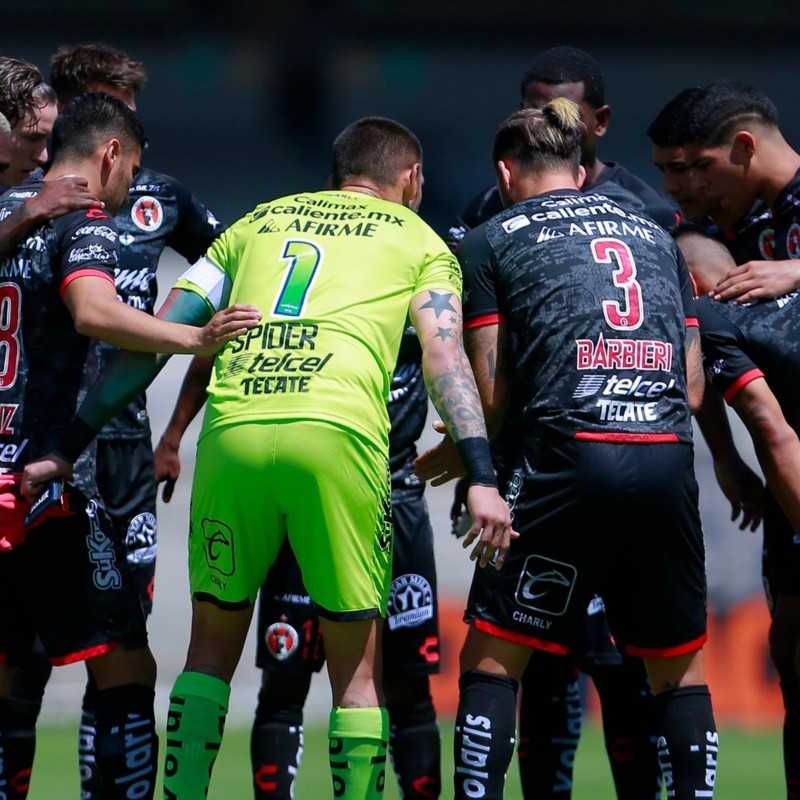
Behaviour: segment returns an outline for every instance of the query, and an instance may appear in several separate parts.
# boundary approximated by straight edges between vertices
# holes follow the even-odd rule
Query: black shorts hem
[[[315,605],[318,615],[331,621],[338,622],[350,622],[374,619],[382,616],[380,610],[375,608],[351,611],[339,612],[329,610],[315,603]]]

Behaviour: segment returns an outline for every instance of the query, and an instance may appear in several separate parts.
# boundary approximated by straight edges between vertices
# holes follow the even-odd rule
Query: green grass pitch
[[[724,728],[721,732],[721,748],[715,800],[779,800],[784,797],[780,736],[777,731],[755,734]],[[79,797],[76,761],[76,729],[67,727],[43,727],[38,734],[37,753],[29,800],[66,800]],[[249,770],[249,731],[233,727],[226,731],[221,751],[213,775],[209,800],[248,800],[252,797]],[[576,758],[574,800],[613,800],[614,794],[600,731],[593,725],[587,723]],[[326,754],[327,739],[324,727],[316,725],[306,729],[305,752],[296,787],[296,800],[326,800],[331,794]],[[451,781],[453,721],[442,720],[443,784],[442,798],[452,797]],[[510,767],[505,796],[510,800],[521,798],[515,760]],[[386,800],[399,800],[396,784],[392,773],[387,780]]]

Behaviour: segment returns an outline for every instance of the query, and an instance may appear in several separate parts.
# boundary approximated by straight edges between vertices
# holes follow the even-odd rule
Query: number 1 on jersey
[[[308,292],[318,267],[322,260],[322,252],[316,245],[310,242],[299,240],[287,240],[281,257],[290,263],[288,272],[276,300],[273,314],[278,315],[296,317],[300,316],[304,308]]]

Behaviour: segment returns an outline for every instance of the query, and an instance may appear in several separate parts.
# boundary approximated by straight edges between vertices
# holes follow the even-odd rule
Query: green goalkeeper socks
[[[185,672],[178,675],[171,694],[167,725],[166,754],[164,773],[164,800],[204,800],[207,796],[211,773],[221,743],[230,693],[230,686],[218,678],[195,672]]]
[[[329,727],[329,759],[333,781],[334,797],[350,800],[381,800],[384,791],[389,725],[388,714],[385,708],[334,708],[330,714]]]

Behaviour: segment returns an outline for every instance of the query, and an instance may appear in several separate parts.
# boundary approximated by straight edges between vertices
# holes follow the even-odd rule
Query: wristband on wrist
[[[59,439],[54,450],[57,455],[70,463],[74,463],[95,437],[97,433],[94,428],[79,417],[75,417]]]
[[[467,472],[467,477],[470,485],[479,485],[497,488],[498,482],[492,462],[488,439],[481,437],[468,437],[455,443],[457,450]]]

